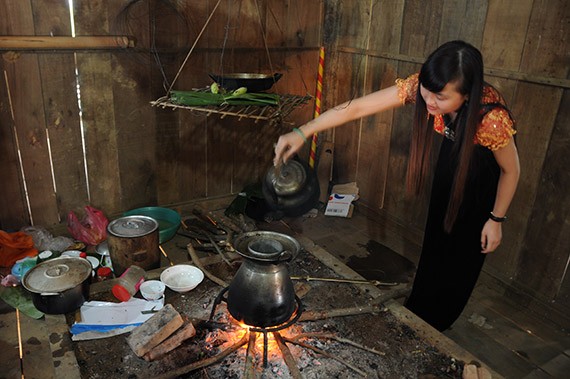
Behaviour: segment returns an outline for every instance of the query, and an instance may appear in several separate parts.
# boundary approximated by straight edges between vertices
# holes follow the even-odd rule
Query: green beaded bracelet
[[[297,133],[300,137],[301,136],[305,143],[309,142],[308,141],[307,139],[301,130],[297,128],[293,128],[293,131]]]

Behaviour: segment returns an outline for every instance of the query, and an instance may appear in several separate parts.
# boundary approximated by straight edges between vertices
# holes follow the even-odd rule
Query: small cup
[[[161,298],[164,294],[165,290],[165,284],[158,280],[149,280],[142,283],[139,289],[143,297],[147,300],[157,300]]]

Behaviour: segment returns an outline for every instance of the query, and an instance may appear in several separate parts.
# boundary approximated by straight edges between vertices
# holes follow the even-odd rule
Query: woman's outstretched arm
[[[403,105],[398,95],[398,87],[392,86],[386,88],[336,106],[328,110],[316,118],[299,127],[297,131],[290,132],[279,137],[278,141],[275,147],[274,165],[287,162],[295,153],[299,151],[307,139],[314,134],[339,126],[353,120],[394,108]],[[300,134],[304,134],[305,140]]]

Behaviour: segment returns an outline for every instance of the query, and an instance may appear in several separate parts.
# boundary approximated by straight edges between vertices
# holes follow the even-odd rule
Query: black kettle
[[[269,207],[274,211],[279,212],[288,217],[296,217],[304,214],[316,206],[320,195],[319,183],[315,171],[306,164],[296,158],[276,167],[271,167],[267,172],[262,184],[262,193]]]
[[[245,233],[237,237],[234,243],[236,251],[245,258],[229,286],[227,302],[229,312],[235,319],[248,325],[263,328],[279,325],[290,319],[297,309],[294,286],[289,274],[288,263],[295,258],[301,249],[299,242],[288,235],[269,231],[256,231]]]

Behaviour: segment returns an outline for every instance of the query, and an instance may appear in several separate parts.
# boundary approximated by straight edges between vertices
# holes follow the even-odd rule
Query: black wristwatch
[[[506,221],[507,217],[507,216],[502,217],[498,217],[494,215],[492,211],[491,210],[489,217],[492,220],[496,222],[502,223],[502,222]]]

